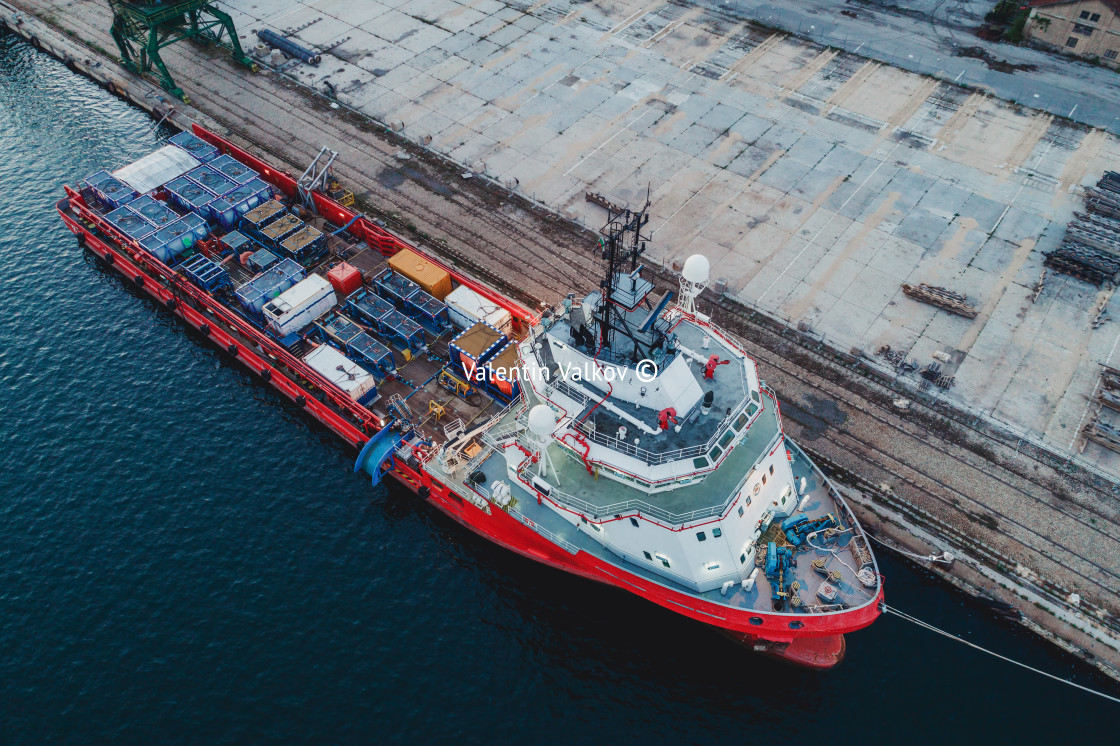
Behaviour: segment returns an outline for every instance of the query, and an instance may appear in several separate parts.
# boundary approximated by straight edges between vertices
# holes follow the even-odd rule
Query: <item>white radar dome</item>
[[[539,437],[550,435],[555,428],[556,422],[556,418],[552,409],[546,405],[542,404],[538,404],[531,409],[528,415],[528,427],[533,434]]]
[[[709,278],[710,264],[709,260],[705,256],[698,254],[688,256],[683,266],[682,273],[682,277],[689,282],[696,284],[702,284],[707,282]]]

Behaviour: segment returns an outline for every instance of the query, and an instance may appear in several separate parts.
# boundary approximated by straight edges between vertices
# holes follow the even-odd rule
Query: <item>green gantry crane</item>
[[[237,62],[251,67],[252,61],[243,53],[231,17],[206,0],[163,1],[107,0],[113,12],[112,35],[119,49],[124,66],[142,75],[156,68],[161,86],[176,97],[184,98],[183,92],[175,83],[160,55],[160,49],[182,40],[195,39],[229,48]]]

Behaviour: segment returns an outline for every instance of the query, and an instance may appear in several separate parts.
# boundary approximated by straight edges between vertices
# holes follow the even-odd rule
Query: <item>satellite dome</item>
[[[551,408],[543,404],[538,404],[531,409],[528,415],[528,427],[533,434],[539,437],[550,435],[555,428],[556,422],[556,418]]]
[[[688,257],[685,262],[681,273],[683,278],[689,282],[696,284],[702,284],[707,282],[709,278],[710,264],[709,260],[704,256],[699,254],[695,254]]]

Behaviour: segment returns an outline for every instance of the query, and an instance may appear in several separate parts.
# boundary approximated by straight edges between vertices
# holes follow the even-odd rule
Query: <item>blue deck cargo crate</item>
[[[446,305],[422,290],[418,290],[405,301],[407,314],[418,322],[434,335],[438,335],[452,328],[448,309]]]
[[[206,163],[218,157],[219,153],[216,147],[203,141],[193,134],[189,132],[182,132],[169,139],[169,143],[176,146],[185,151],[202,163]]]
[[[279,260],[280,258],[267,249],[260,249],[248,257],[247,262],[247,266],[259,272],[267,269]]]
[[[244,184],[260,176],[257,172],[228,155],[222,155],[206,164],[211,168],[219,172],[232,181],[237,184]]]
[[[240,223],[240,230],[249,236],[259,240],[264,240],[263,229],[273,222],[280,219],[287,213],[284,207],[280,202],[271,199],[262,203],[242,216]]]
[[[380,319],[380,329],[381,333],[403,348],[416,352],[426,349],[424,331],[422,327],[399,311],[394,310]]]
[[[264,182],[258,179],[254,179],[246,183],[239,185],[210,203],[207,207],[210,219],[228,229],[238,225],[242,217],[271,200],[273,195],[272,188]]]
[[[101,171],[91,176],[85,180],[99,200],[114,209],[130,202],[139,196],[137,192],[105,171]]]
[[[284,259],[237,289],[235,294],[247,312],[259,319],[265,304],[303,279],[305,275],[304,269],[292,260]]]
[[[154,225],[161,227],[177,220],[180,216],[164,204],[148,195],[142,195],[128,204],[128,209],[138,213]]]
[[[176,179],[164,186],[172,201],[181,208],[192,212],[196,212],[202,209],[208,204],[217,198],[215,194],[193,180],[184,176]]]
[[[339,347],[367,370],[377,376],[384,377],[395,371],[395,362],[390,349],[371,337],[358,325],[343,315],[335,314],[317,324],[325,339]]]
[[[510,341],[503,333],[484,321],[479,321],[455,337],[449,344],[450,370],[457,375],[469,380],[477,380],[478,376],[484,376],[483,366]]]
[[[206,290],[211,292],[230,283],[230,276],[226,269],[202,254],[196,254],[182,264],[182,268],[192,282]]]
[[[285,213],[277,219],[265,226],[260,232],[262,240],[266,246],[278,250],[282,242],[303,228],[306,224],[301,219],[290,213]]]
[[[346,298],[346,308],[354,314],[359,320],[380,331],[383,327],[380,320],[395,310],[389,302],[363,288],[357,290]]]
[[[222,196],[235,188],[237,184],[218,172],[206,165],[202,165],[186,174],[186,177],[203,186],[216,196]]]
[[[208,228],[205,222],[195,214],[189,214],[184,216],[161,229],[143,242],[142,246],[151,252],[157,258],[166,263],[193,247],[197,241],[206,236],[208,232]]]
[[[158,227],[139,214],[131,210],[126,206],[122,206],[106,215],[106,220],[119,230],[134,239],[140,240],[156,232]]]
[[[386,269],[375,279],[373,284],[379,294],[391,302],[399,309],[406,309],[406,300],[420,290],[419,286],[407,278],[395,273],[390,269]]]

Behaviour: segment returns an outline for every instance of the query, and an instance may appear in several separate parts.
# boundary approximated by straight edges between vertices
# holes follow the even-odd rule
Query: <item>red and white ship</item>
[[[57,210],[85,247],[358,450],[355,467],[377,482],[390,475],[469,529],[526,557],[612,585],[728,633],[765,653],[817,669],[833,666],[844,657],[844,634],[867,626],[881,613],[882,582],[866,536],[833,484],[783,432],[779,404],[745,351],[696,306],[708,278],[708,262],[698,255],[685,262],[678,293],[660,293],[642,274],[644,210],[611,213],[600,245],[607,274],[599,290],[536,314],[419,250],[344,204],[349,200],[330,178],[328,150],[297,180],[197,125],[145,159],[68,187]]]

